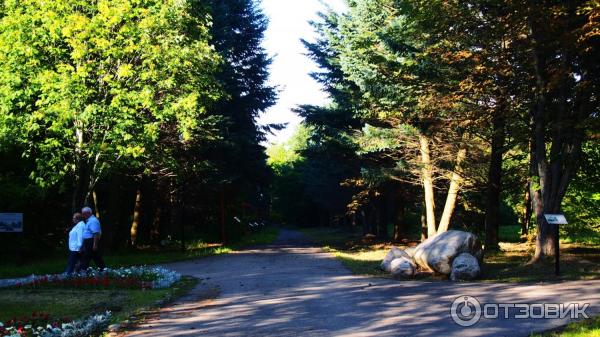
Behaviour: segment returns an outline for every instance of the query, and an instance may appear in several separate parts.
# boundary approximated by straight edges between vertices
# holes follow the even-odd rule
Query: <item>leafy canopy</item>
[[[190,2],[178,0],[156,1],[123,0],[109,1],[84,1],[78,0],[46,1],[36,0],[14,1],[4,1],[3,16],[0,21],[0,139],[12,137],[26,149],[26,155],[35,158],[37,168],[33,174],[39,184],[57,183],[66,175],[74,174],[82,162],[90,166],[90,173],[98,177],[116,163],[137,167],[161,155],[157,147],[161,134],[175,128],[181,142],[189,141],[202,134],[203,116],[208,105],[221,95],[212,75],[221,60],[208,41],[209,20],[205,14],[191,12]]]

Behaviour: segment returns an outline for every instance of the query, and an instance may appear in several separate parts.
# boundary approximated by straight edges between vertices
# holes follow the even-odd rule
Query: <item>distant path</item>
[[[600,311],[600,281],[580,281],[550,284],[531,284],[527,285],[480,283],[460,284],[448,282],[398,281],[352,275],[343,265],[330,255],[310,245],[303,235],[297,231],[282,230],[276,243],[271,246],[193,261],[171,264],[167,267],[204,280],[188,296],[161,311],[158,317],[150,320],[127,336],[462,336],[529,336],[532,331],[540,331],[564,325],[567,321],[553,320],[481,320],[475,327],[465,328],[455,325],[449,314],[452,301],[461,294],[473,296],[483,303],[541,303],[583,302],[592,304],[587,313],[598,315]],[[200,300],[207,297],[219,293],[215,300]]]

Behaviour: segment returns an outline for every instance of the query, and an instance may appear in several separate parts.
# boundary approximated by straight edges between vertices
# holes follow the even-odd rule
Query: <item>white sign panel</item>
[[[546,221],[550,224],[563,225],[568,224],[568,223],[565,216],[561,214],[545,214]]]
[[[0,232],[23,232],[23,213],[0,213]]]

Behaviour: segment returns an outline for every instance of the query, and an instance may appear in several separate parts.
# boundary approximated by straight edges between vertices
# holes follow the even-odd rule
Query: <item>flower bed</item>
[[[50,320],[48,314],[41,314],[33,313],[31,317],[19,318],[15,318],[5,323],[0,322],[0,337],[31,337],[35,336],[44,337],[86,337],[100,334],[105,330],[109,323],[111,316],[110,311],[103,314],[93,315],[81,320],[72,321],[66,320]]]
[[[14,286],[22,288],[42,288],[51,287],[66,288],[119,289],[159,289],[168,288],[181,279],[181,274],[162,267],[144,267],[133,267],[114,269],[106,269],[102,271],[92,269],[82,272],[70,275],[61,274],[57,275],[33,276],[22,281],[14,284]]]

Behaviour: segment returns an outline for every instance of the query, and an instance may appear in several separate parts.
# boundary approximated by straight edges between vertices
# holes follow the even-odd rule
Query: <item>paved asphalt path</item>
[[[195,261],[171,264],[167,267],[203,280],[192,292],[131,332],[126,336],[502,336],[519,337],[565,325],[567,320],[521,319],[481,319],[475,326],[464,328],[454,323],[450,314],[451,303],[458,297],[466,295],[475,297],[482,303],[589,303],[588,315],[600,315],[600,281],[581,281],[545,284],[510,284],[401,281],[352,275],[343,265],[330,255],[310,245],[299,232],[282,230],[275,245]],[[214,300],[205,299],[213,294]]]

